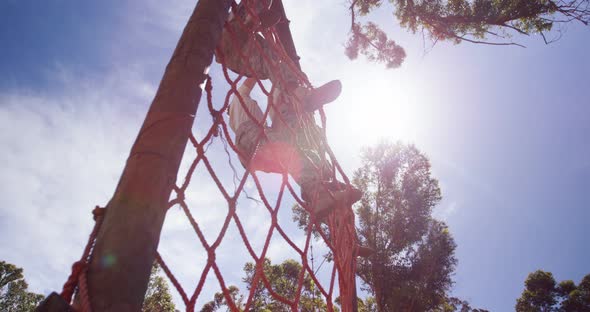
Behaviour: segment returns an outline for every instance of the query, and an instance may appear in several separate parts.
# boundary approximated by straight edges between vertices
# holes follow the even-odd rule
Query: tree
[[[544,311],[542,312],[554,311],[553,306],[557,303],[556,296],[556,283],[552,273],[539,270],[528,275],[528,276],[525,282],[525,289],[521,297],[517,300],[516,311]]]
[[[149,312],[173,312],[177,311],[173,302],[172,301],[172,297],[170,293],[169,288],[164,278],[158,274],[160,270],[160,267],[157,262],[154,262],[151,271],[148,287],[142,307],[142,311]]]
[[[361,312],[372,312],[377,311],[376,302],[374,297],[370,296],[368,296],[363,300],[359,298],[358,301],[358,311]]]
[[[460,299],[455,297],[451,297],[447,298],[445,303],[442,307],[435,311],[448,312],[489,312],[488,310],[482,309],[473,308],[471,307],[469,302]]]
[[[365,300],[359,300],[359,302],[358,306],[359,312],[370,312],[377,311],[377,304],[375,301],[375,297],[368,296]]]
[[[214,295],[214,299],[204,305],[200,311],[203,312],[214,312],[224,306],[229,306],[222,292],[219,292]],[[228,287],[229,293],[232,299],[232,300],[240,311],[243,311],[243,296],[239,294],[239,288],[234,285]]]
[[[431,177],[429,160],[414,146],[384,142],[375,147],[366,149],[362,155],[362,166],[355,172],[353,182],[364,194],[356,209],[359,220],[358,234],[360,243],[375,250],[375,254],[366,259],[359,259],[357,273],[361,278],[366,288],[374,294],[378,311],[428,311],[444,305],[447,292],[452,285],[451,275],[457,262],[454,253],[456,245],[445,223],[432,218],[431,214],[434,207],[441,199],[441,193],[437,180]]]
[[[563,281],[557,284],[551,272],[538,270],[530,273],[525,281],[525,288],[520,298],[518,298],[515,308],[517,312],[531,312],[535,311],[548,312],[586,312],[590,311],[590,274],[586,275],[577,287],[574,282],[570,280]]]
[[[577,21],[587,25],[590,21],[590,0],[440,0],[388,0],[394,10],[394,15],[400,26],[414,33],[419,32],[431,39],[433,43],[445,40],[449,40],[455,43],[466,42],[496,45],[520,45],[509,40],[513,34],[526,35],[539,34],[547,44],[554,41],[560,36],[549,38],[548,33],[563,24]],[[383,0],[349,0],[351,16],[351,27],[349,39],[346,45],[346,54],[353,60],[360,53],[366,56],[369,60],[384,63],[389,69],[400,66],[406,55],[404,49],[391,39],[373,22],[360,23],[358,19],[385,5]],[[559,27],[556,34],[561,35]]]
[[[377,310],[375,299],[375,298],[371,296],[367,296],[364,300],[361,298],[357,297],[357,304],[358,312],[376,312]],[[342,306],[341,305],[340,297],[337,297],[335,302],[338,306]]]
[[[264,272],[272,290],[281,296],[289,300],[293,300],[296,296],[299,277],[301,273],[302,267],[296,260],[289,259],[278,265],[273,265],[269,259],[265,259]],[[303,278],[303,282],[299,304],[299,311],[326,311],[326,304],[321,293],[307,271]],[[261,279],[256,287],[254,298],[253,311],[291,311],[290,307],[273,297],[268,290]],[[244,268],[246,276],[243,280],[247,285],[247,288],[250,292],[253,285],[253,279],[256,272],[255,264],[251,263],[247,263]]]
[[[19,312],[34,311],[37,305],[45,297],[42,295],[27,291],[28,285],[23,276],[23,269],[4,261],[0,261],[0,311],[7,312]]]
[[[357,231],[360,244],[376,251],[374,255],[359,260],[357,274],[362,280],[366,290],[371,291],[375,295],[359,303],[359,311],[486,311],[471,308],[468,302],[448,296],[448,292],[453,283],[451,277],[457,262],[454,253],[456,246],[454,240],[445,223],[434,219],[431,215],[432,210],[441,199],[441,193],[437,180],[431,177],[429,160],[414,146],[384,142],[375,147],[366,149],[362,155],[362,165],[354,174],[353,185],[364,192],[363,197],[356,207],[359,224]],[[301,229],[306,230],[310,221],[309,215],[304,208],[296,205],[293,208],[293,219]],[[315,224],[312,231],[316,240],[322,236],[329,240],[330,234],[325,224]],[[330,262],[331,253],[325,256]]]
[[[290,301],[293,301],[298,291],[297,287],[302,267],[296,260],[289,259],[278,265],[273,265],[269,259],[265,259],[263,270],[270,287],[274,293]],[[254,293],[249,312],[283,312],[291,311],[291,307],[274,297],[261,279],[254,290],[252,289],[256,268],[255,264],[250,262],[245,264],[244,268],[245,276],[242,280],[246,285],[248,291]],[[299,300],[298,311],[307,312],[316,312],[327,311],[327,306],[323,299],[323,296],[313,281],[308,273],[305,273]],[[214,294],[214,299],[203,306],[200,312],[214,312],[221,308],[228,305],[223,294],[221,292]],[[244,308],[245,300],[245,296],[239,294],[239,289],[235,286],[230,286],[228,289],[233,301],[241,312]]]
[[[569,280],[559,283],[557,290],[558,295],[562,301],[560,311],[568,312],[579,311],[590,312],[590,274],[587,274],[582,280],[579,285],[576,286],[573,281]]]

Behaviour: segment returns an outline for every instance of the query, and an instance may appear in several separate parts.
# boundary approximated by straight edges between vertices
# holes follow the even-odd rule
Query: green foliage
[[[297,261],[289,259],[278,265],[273,265],[269,259],[265,259],[263,271],[270,288],[273,292],[289,301],[293,301],[298,291],[299,279],[302,272],[302,267]],[[271,295],[271,293],[260,277],[254,290],[254,278],[256,271],[256,267],[254,263],[247,263],[244,267],[245,276],[243,280],[247,287],[248,292],[254,291],[252,302],[248,312],[283,312],[291,311],[291,307]],[[303,282],[299,302],[298,311],[307,312],[316,312],[327,311],[327,306],[320,291],[315,285],[309,274],[306,272],[303,278]],[[201,312],[212,312],[217,311],[223,307],[229,307],[222,293],[216,293],[213,300],[207,303],[202,307]],[[230,286],[228,289],[233,302],[240,311],[244,310],[245,300],[244,296],[239,294],[239,289],[235,286]]]
[[[356,207],[356,211],[360,225],[357,231],[360,243],[375,250],[375,254],[366,259],[359,259],[357,273],[363,281],[365,288],[376,296],[359,301],[359,311],[484,311],[479,309],[472,309],[466,301],[448,297],[447,293],[452,285],[451,277],[457,262],[454,253],[456,245],[445,223],[431,218],[432,210],[441,199],[441,193],[437,180],[431,177],[429,160],[413,146],[386,142],[364,151],[362,157],[362,166],[355,172],[353,184],[365,194]],[[301,207],[296,204],[293,208],[293,219],[301,229],[306,230],[309,222],[309,214]],[[325,224],[321,224],[319,228],[315,224],[312,232],[317,240],[321,231],[328,240],[330,234]],[[331,254],[327,254],[327,259],[331,260]]]
[[[298,291],[299,279],[302,272],[302,267],[297,261],[289,259],[278,265],[273,265],[269,259],[265,259],[265,262],[263,270],[270,287],[274,292],[288,300],[293,301]],[[327,307],[324,301],[321,293],[310,276],[308,272],[305,272],[300,296],[298,311],[326,311]],[[273,297],[261,278],[254,292],[254,297],[252,311],[272,311],[274,312],[291,311],[291,307]],[[244,268],[246,276],[243,280],[247,285],[249,291],[252,289],[256,268],[254,263],[247,263]]]
[[[307,231],[307,227],[310,221],[310,215],[301,205],[295,204],[292,209],[293,214],[292,219],[297,225],[301,230]],[[324,222],[320,224],[315,224],[312,230],[312,233],[315,239],[321,239],[321,235],[320,232],[322,232],[326,238],[326,239],[330,239],[330,235],[328,227]],[[319,225],[319,231],[318,227]]]
[[[562,281],[557,288],[557,295],[560,301],[561,299],[560,307],[558,311],[563,312],[590,312],[590,274],[587,274],[577,287],[572,281]]]
[[[357,208],[360,227],[357,232],[362,245],[372,248],[376,253],[368,259],[360,259],[358,263],[358,273],[365,285],[374,295],[379,311],[430,311],[445,304],[447,290],[452,286],[451,276],[457,262],[454,253],[456,245],[446,225],[432,218],[431,214],[434,207],[441,199],[441,192],[437,180],[431,177],[429,160],[413,146],[385,142],[363,151],[362,166],[355,172],[353,183],[365,193]]]
[[[540,34],[546,43],[553,41],[547,39],[546,34],[558,25],[578,20],[587,26],[590,21],[590,0],[445,0],[388,0],[394,9],[394,15],[400,26],[414,33],[419,32],[431,38],[433,42],[448,40],[458,43],[463,41],[501,45],[516,44],[509,41],[514,33],[523,35]],[[346,54],[353,60],[360,53],[366,55],[369,60],[385,63],[388,68],[399,66],[405,57],[405,51],[392,40],[388,39],[384,32],[375,24],[370,22],[362,23],[358,21],[359,15],[364,16],[383,6],[384,2],[380,0],[350,0],[351,22],[350,38],[346,46]]]
[[[560,296],[566,296],[573,291],[577,290],[576,289],[576,286],[574,282],[571,280],[567,280],[560,282],[556,289],[556,290]]]
[[[373,312],[377,311],[377,306],[375,298],[371,296],[369,296],[363,300],[359,298],[358,301],[358,311],[361,312]]]
[[[352,33],[346,44],[345,54],[351,59],[356,59],[361,52],[369,61],[384,63],[387,68],[396,68],[400,66],[404,60],[406,56],[405,50],[394,41],[389,38],[375,23],[369,22],[365,24],[357,23],[352,24]]]
[[[174,312],[176,311],[174,303],[172,301],[172,297],[170,293],[169,288],[164,278],[158,274],[160,270],[158,263],[154,262],[152,268],[148,287],[142,307],[142,311],[147,312]]]
[[[517,300],[516,311],[522,312],[535,311],[557,311],[552,307],[557,303],[555,289],[556,283],[551,273],[539,270],[529,274],[525,282],[525,289],[521,297]]]
[[[375,298],[371,296],[367,296],[364,300],[361,298],[357,298],[357,304],[358,312],[377,312],[377,306]],[[341,305],[341,298],[337,297],[335,301],[336,304]]]
[[[4,261],[0,261],[0,311],[7,312],[19,312],[34,311],[38,303],[45,297],[39,294],[33,293],[28,291],[28,285],[24,278],[22,269]]]
[[[224,306],[227,308],[228,304],[223,293],[219,292],[214,295],[214,299],[204,305],[200,311],[203,312],[214,312]],[[228,287],[229,294],[233,301],[236,306],[241,311],[243,311],[243,296],[239,294],[239,288],[233,285]]]
[[[549,312],[585,312],[590,311],[590,274],[586,275],[577,287],[574,282],[570,280],[563,281],[556,285],[555,279],[553,277],[552,273],[540,270],[530,273],[525,281],[525,288],[520,298],[518,298],[515,308],[517,312],[530,312],[534,311]]]
[[[468,302],[455,297],[451,297],[446,299],[444,304],[433,311],[448,312],[489,312],[488,310],[482,309],[472,308]]]

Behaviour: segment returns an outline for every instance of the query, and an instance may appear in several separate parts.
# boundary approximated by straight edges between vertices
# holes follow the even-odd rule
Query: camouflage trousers
[[[240,160],[244,166],[249,164],[251,170],[257,170],[274,173],[289,173],[301,188],[301,193],[303,201],[311,201],[323,188],[324,182],[330,180],[331,171],[326,161],[322,161],[321,157],[316,148],[307,148],[301,141],[306,139],[302,133],[295,133],[285,130],[262,126],[251,119],[242,123],[236,132],[236,144],[241,154]]]

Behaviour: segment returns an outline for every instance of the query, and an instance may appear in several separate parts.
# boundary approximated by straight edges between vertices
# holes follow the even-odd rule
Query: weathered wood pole
[[[285,10],[283,5],[282,0],[274,0],[271,7],[271,10],[276,10],[277,13],[281,15],[282,19],[276,26],[276,30],[280,40],[285,50],[289,56],[297,66],[300,70],[301,67],[299,62],[300,58],[297,53],[292,37],[290,29],[290,20],[287,18]]]
[[[154,259],[170,196],[194,120],[208,68],[212,61],[214,50],[220,37],[223,25],[227,18],[231,0],[199,0],[179,40],[178,44],[166,69],[157,92],[134,144],[113,197],[107,205],[105,218],[98,234],[93,256],[88,273],[88,287],[92,311],[140,311],[148,283],[151,267]]]

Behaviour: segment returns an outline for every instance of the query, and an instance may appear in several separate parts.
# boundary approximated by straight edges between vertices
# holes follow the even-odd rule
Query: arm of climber
[[[250,95],[252,90],[256,84],[256,79],[252,78],[247,78],[238,89],[236,95],[235,93],[230,103],[229,111],[230,127],[236,134],[238,129],[243,123],[250,122],[265,125],[263,118],[263,113],[255,100],[252,99]]]

